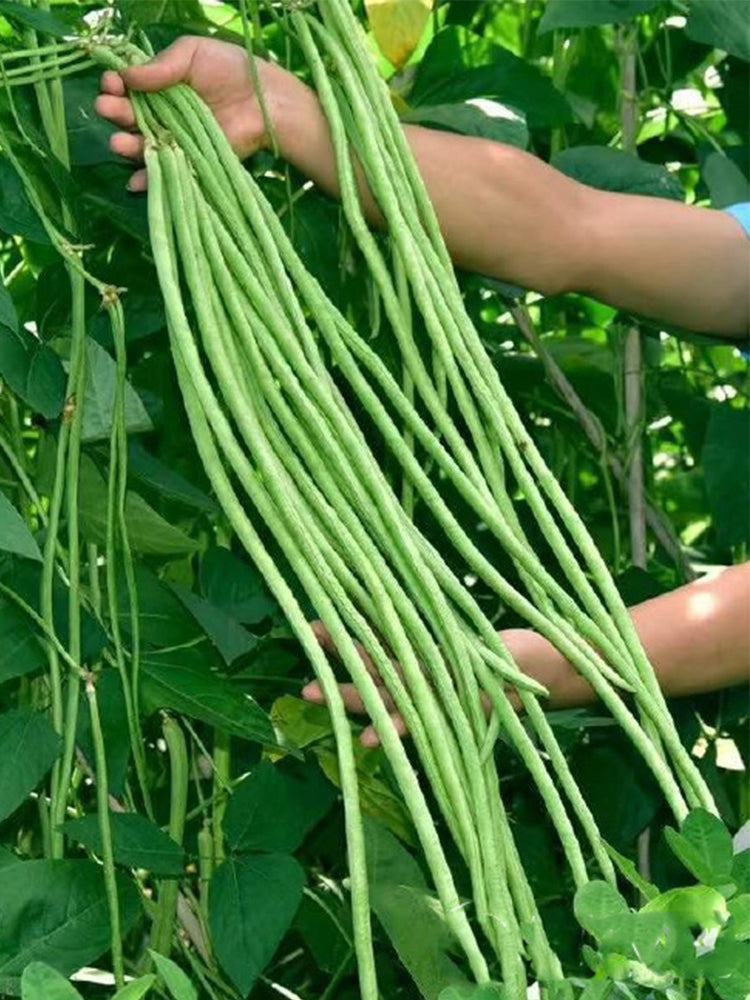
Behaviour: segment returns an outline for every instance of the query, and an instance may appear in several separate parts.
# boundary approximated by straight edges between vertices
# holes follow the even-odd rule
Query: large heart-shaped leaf
[[[315,763],[294,770],[262,760],[234,792],[228,806],[224,821],[224,833],[231,848],[238,851],[269,851],[292,852],[301,844],[307,832],[325,815],[336,797],[335,789],[324,777]]]
[[[110,947],[109,911],[101,866],[85,860],[31,860],[4,867],[0,881],[0,977],[19,976],[30,962],[37,960],[47,962],[65,976],[93,962]],[[141,913],[140,896],[131,879],[118,876],[117,883],[123,935],[131,929]]]
[[[209,900],[209,922],[216,955],[222,967],[243,996],[247,994],[272,957],[293,920],[301,899],[305,879],[304,872],[294,858],[281,854],[229,858],[218,868],[212,879]]]

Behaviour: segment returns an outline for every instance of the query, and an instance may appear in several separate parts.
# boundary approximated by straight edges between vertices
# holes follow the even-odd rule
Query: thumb
[[[187,80],[199,39],[192,36],[184,36],[162,51],[148,63],[129,67],[121,71],[121,76],[127,88],[134,91],[151,92],[158,91]]]

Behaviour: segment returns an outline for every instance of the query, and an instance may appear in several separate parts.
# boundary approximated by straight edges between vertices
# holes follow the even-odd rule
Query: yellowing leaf
[[[407,62],[419,42],[433,6],[433,0],[364,0],[371,29],[382,53],[394,67],[400,68]]]

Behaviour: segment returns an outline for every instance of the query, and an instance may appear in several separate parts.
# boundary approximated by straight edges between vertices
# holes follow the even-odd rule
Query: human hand
[[[126,130],[114,134],[110,141],[111,150],[138,163],[143,159],[143,137],[135,131],[136,123],[132,104],[126,91],[154,92],[182,82],[189,84],[209,106],[237,154],[243,158],[270,144],[259,100],[254,90],[246,51],[238,45],[198,36],[183,36],[146,64],[129,67],[121,72],[106,71],[101,78],[101,92],[94,105],[99,115]],[[256,63],[260,85],[273,132],[279,131],[285,110],[301,98],[309,100],[310,90],[291,73],[269,62],[257,58]],[[138,169],[127,184],[131,191],[144,191],[147,184],[145,169]]]
[[[544,703],[547,708],[562,708],[588,704],[594,697],[593,691],[549,641],[531,629],[509,629],[501,632],[501,637],[519,668],[530,677],[538,681],[549,690],[549,698]],[[357,644],[364,663],[377,685],[382,699],[390,714],[399,735],[404,736],[408,731],[369,654]],[[363,703],[354,683],[343,683],[340,688],[345,707],[354,714],[367,714]],[[336,648],[330,635],[321,621],[312,622],[313,631],[324,650],[331,655],[336,655]],[[318,682],[314,680],[303,688],[302,695],[305,700],[323,705],[325,698]],[[360,736],[361,743],[368,748],[380,745],[374,725],[367,725]],[[508,697],[515,708],[521,708],[521,703],[516,692],[511,690]],[[483,694],[484,710],[488,715],[492,704]]]

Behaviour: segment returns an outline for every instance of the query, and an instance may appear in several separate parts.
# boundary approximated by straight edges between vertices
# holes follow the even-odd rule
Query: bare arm
[[[630,613],[663,692],[670,698],[709,692],[750,682],[750,562],[726,569],[716,577],[690,584],[633,607]],[[596,701],[595,693],[560,653],[542,636],[528,629],[511,629],[500,633],[520,668],[546,686],[550,693],[548,708],[559,709],[589,705]],[[345,703],[351,711],[362,713],[365,709],[353,684],[343,684],[342,691]],[[304,688],[303,697],[314,702],[324,701],[318,682],[313,682]],[[360,739],[367,746],[377,745],[379,738],[371,725],[364,729]],[[316,623],[316,631],[321,642],[331,653],[336,651],[321,623]],[[391,711],[395,706],[383,687],[380,694]],[[402,735],[407,731],[399,715],[394,720]]]
[[[550,294],[568,291],[584,291],[612,305],[707,333],[746,337],[750,329],[750,242],[736,221],[724,213],[655,198],[599,191],[574,181],[527,152],[500,143],[407,125],[406,134],[433,202],[452,257],[460,266]],[[279,118],[279,140],[286,157],[330,193],[338,193],[336,172],[327,124],[311,91],[306,98],[284,107]],[[360,193],[371,220],[378,221],[378,210],[360,172]],[[470,174],[462,168],[471,163]]]
[[[500,143],[407,125],[406,134],[434,204],[452,257],[460,266],[545,292],[584,291],[612,305],[704,332],[743,337],[750,333],[750,244],[738,223],[723,213],[651,198],[602,192],[573,181],[532,155]],[[150,65],[131,68],[123,74],[128,88],[155,90],[186,79],[207,101],[240,155],[248,155],[269,142],[250,80],[244,49],[214,40],[185,37],[166,50]],[[280,67],[258,63],[274,130],[283,156],[330,194],[338,194],[335,162],[327,122],[314,92]],[[100,113],[128,129],[134,125],[133,114],[120,76],[107,72],[97,107]],[[114,150],[137,160],[143,151],[141,138],[120,132],[112,140]],[[377,208],[360,172],[360,193],[370,220],[378,222]],[[133,180],[134,190],[146,186],[143,172]]]
[[[750,562],[725,569],[717,576],[687,585],[633,607],[630,613],[665,695],[673,697],[715,691],[726,687],[750,683]],[[527,630],[513,630],[503,635],[522,668],[550,688],[552,704],[557,707],[586,704],[595,700],[593,691],[554,648],[543,637]]]

